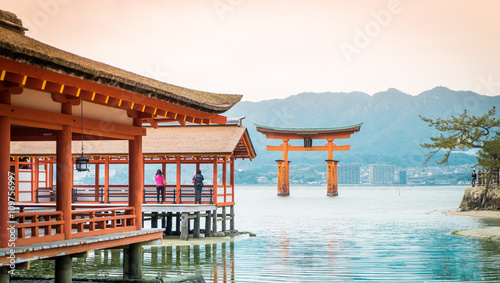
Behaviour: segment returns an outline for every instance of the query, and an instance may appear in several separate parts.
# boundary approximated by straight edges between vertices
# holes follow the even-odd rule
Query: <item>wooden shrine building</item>
[[[337,169],[338,161],[333,159],[333,151],[345,151],[350,150],[350,145],[337,145],[332,142],[337,139],[347,139],[353,134],[359,131],[362,123],[344,127],[322,128],[282,128],[265,126],[256,124],[257,131],[265,135],[269,139],[281,139],[283,143],[279,146],[267,146],[268,151],[283,151],[283,160],[275,160],[278,164],[278,196],[289,196],[289,166],[288,151],[327,151],[328,155],[326,160],[327,164],[327,196],[338,196],[338,180]],[[328,141],[324,146],[317,146],[313,145],[313,140],[324,139]],[[303,146],[293,146],[288,143],[293,139],[303,140]]]
[[[91,250],[124,246],[124,278],[142,278],[141,243],[162,238],[163,229],[142,229],[142,219],[144,180],[144,167],[143,140],[148,132],[143,126],[144,119],[153,126],[159,122],[176,121],[181,124],[225,124],[227,119],[220,115],[241,100],[241,95],[224,95],[192,90],[168,84],[144,77],[63,51],[25,36],[25,29],[16,15],[0,10],[0,226],[0,282],[9,282],[9,274],[31,259],[53,258],[56,262],[55,272],[56,282],[71,282],[71,258]],[[111,140],[121,142],[126,153],[128,165],[128,197],[125,203],[114,207],[77,209],[72,204],[74,166],[76,156],[81,169],[86,167],[84,146],[79,152],[71,141],[79,141],[84,144],[97,140],[96,147],[102,142]],[[18,158],[11,164],[11,142],[52,141],[55,145],[55,154],[50,157],[55,164],[55,208],[19,213],[15,189],[18,183],[15,175]],[[37,160],[30,166],[44,167]]]
[[[205,213],[205,237],[217,231],[217,218],[222,222],[222,231],[227,230],[225,221],[228,217],[231,222],[230,229],[234,229],[234,207],[235,201],[234,164],[237,159],[253,159],[256,155],[246,126],[229,125],[202,125],[146,127],[146,135],[142,140],[144,172],[150,172],[145,177],[143,189],[143,223],[147,215],[151,221],[150,227],[156,228],[159,215],[168,234],[172,234],[172,216],[177,217],[176,228],[180,233],[180,218],[182,213],[188,214],[188,218],[195,218],[200,212]],[[91,182],[84,184],[73,183],[71,198],[73,207],[86,207],[92,204],[104,207],[127,203],[130,192],[126,180],[112,181],[109,176],[116,171],[118,166],[129,163],[127,146],[127,141],[102,140],[104,141],[85,141],[85,154],[90,160]],[[11,146],[11,170],[18,179],[15,185],[15,201],[22,203],[22,207],[51,207],[58,192],[52,176],[55,168],[56,141],[12,141]],[[194,186],[191,181],[194,172],[200,168],[204,170],[205,182],[202,193],[202,205],[194,205]],[[167,175],[167,181],[164,204],[158,206],[156,189],[153,176],[158,168]],[[78,155],[80,141],[73,141],[73,155]],[[44,130],[45,135],[54,135],[52,130]],[[182,170],[190,165],[192,170]],[[181,238],[187,238],[187,234],[181,234]]]

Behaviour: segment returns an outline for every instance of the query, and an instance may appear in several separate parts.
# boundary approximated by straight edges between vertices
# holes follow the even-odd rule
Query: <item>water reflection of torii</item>
[[[350,138],[351,134],[355,133],[359,131],[362,123],[344,127],[322,128],[284,128],[272,127],[255,124],[257,131],[263,134],[269,139],[280,139],[284,142],[279,146],[267,146],[267,151],[283,151],[283,160],[275,160],[278,164],[278,196],[289,196],[289,168],[288,151],[328,151],[327,168],[327,196],[338,196],[338,184],[337,167],[338,161],[333,160],[333,151],[345,151],[350,150],[350,145],[336,145],[332,142],[336,139],[343,139]],[[292,139],[304,139],[304,146],[292,146],[287,143]],[[326,139],[328,143],[323,146],[312,146],[312,139]]]

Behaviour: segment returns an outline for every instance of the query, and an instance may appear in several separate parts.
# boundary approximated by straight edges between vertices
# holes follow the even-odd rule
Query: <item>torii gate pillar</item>
[[[289,196],[289,167],[290,161],[280,160],[275,160],[278,164],[278,184],[277,195],[280,196]]]
[[[326,160],[327,164],[327,196],[338,196],[338,163],[339,161],[328,159],[330,160]]]

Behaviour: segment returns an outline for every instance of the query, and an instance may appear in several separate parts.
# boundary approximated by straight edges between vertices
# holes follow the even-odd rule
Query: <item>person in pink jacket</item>
[[[157,203],[160,203],[160,192],[162,197],[161,200],[162,205],[164,203],[165,193],[165,185],[166,183],[165,178],[162,174],[161,170],[159,169],[158,169],[156,174],[155,177],[157,193]]]

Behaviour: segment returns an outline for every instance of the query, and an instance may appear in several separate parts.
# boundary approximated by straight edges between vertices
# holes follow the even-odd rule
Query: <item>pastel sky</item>
[[[29,30],[27,35],[50,45],[139,74],[188,88],[218,93],[244,94],[243,100],[254,101],[285,97],[302,92],[340,92],[361,91],[372,94],[392,88],[414,95],[437,86],[443,86],[456,90],[471,90],[487,95],[500,95],[500,1],[494,0],[369,0],[120,0],[0,0],[0,9],[15,12]]]

